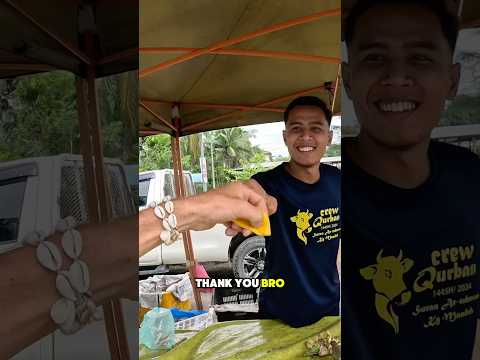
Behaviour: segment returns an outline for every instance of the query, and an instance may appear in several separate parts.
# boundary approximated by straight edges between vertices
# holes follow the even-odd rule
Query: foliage
[[[341,145],[339,144],[333,144],[329,146],[325,154],[326,157],[330,157],[339,156],[341,155]]]
[[[455,125],[478,124],[480,117],[480,96],[461,95],[455,98],[451,103],[444,114],[441,125],[446,126]]]
[[[239,180],[247,180],[257,173],[265,171],[271,168],[272,167],[264,167],[256,165],[255,165],[251,167],[246,167],[242,169],[225,169],[225,174],[226,178],[230,181]]]
[[[47,73],[21,77],[14,80],[0,81],[0,89],[8,89],[8,94],[2,96],[2,111],[0,115],[0,160],[10,160],[38,156],[56,155],[62,153],[80,154],[80,134],[77,107],[76,79],[74,75],[63,71],[56,71]],[[135,73],[126,73],[97,80],[97,99],[102,132],[104,156],[120,158],[125,162],[136,163],[138,158],[137,133],[137,105],[136,96],[138,92],[135,88],[137,81]],[[131,110],[135,103],[135,111]]]
[[[139,171],[144,171],[168,168],[172,168],[172,164],[171,145],[170,136],[166,134],[160,134],[162,135],[149,136],[139,140],[140,153],[139,160],[140,160]]]

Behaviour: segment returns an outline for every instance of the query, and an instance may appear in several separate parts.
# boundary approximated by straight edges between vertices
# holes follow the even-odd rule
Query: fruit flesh
[[[270,236],[271,234],[271,230],[270,226],[269,217],[266,213],[263,214],[262,225],[259,227],[254,227],[248,220],[242,219],[237,219],[233,222],[242,228],[247,229],[253,232],[254,234],[264,236]]]

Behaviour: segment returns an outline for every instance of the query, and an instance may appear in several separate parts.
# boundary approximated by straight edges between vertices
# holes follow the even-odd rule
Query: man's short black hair
[[[356,24],[359,18],[369,10],[374,7],[380,5],[418,5],[423,6],[437,16],[439,20],[443,34],[447,40],[452,53],[453,54],[455,49],[459,28],[458,17],[448,10],[444,0],[358,0],[349,12],[344,23],[345,29],[344,35],[347,47],[350,47],[354,36]]]
[[[289,114],[292,110],[294,108],[298,106],[314,106],[318,107],[322,110],[329,125],[331,124],[332,114],[325,102],[317,97],[313,96],[303,96],[296,98],[291,102],[290,102],[286,109],[284,113],[284,120],[287,124]]]

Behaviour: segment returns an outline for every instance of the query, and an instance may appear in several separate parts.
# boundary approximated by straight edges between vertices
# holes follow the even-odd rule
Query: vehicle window
[[[150,183],[151,179],[142,179],[144,180],[139,180],[139,190],[138,188],[139,194],[139,205],[140,207],[147,206],[147,201]]]
[[[17,240],[23,203],[27,178],[20,178],[12,180],[0,181],[0,244]]]
[[[191,176],[187,175],[189,174],[184,174],[185,184],[185,186],[187,193],[188,196],[195,195],[195,191]]]
[[[174,178],[172,174],[166,174],[165,177],[164,192],[165,196],[171,196],[172,199],[176,197],[175,191]]]

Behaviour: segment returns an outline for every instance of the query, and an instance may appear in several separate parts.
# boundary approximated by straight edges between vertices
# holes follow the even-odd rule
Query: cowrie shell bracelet
[[[153,209],[155,216],[161,220],[163,229],[160,234],[160,239],[167,245],[171,245],[180,238],[180,234],[177,228],[177,221],[176,217],[174,213],[174,205],[172,201],[170,196],[166,196],[163,202],[159,203],[154,201],[148,206]]]
[[[90,284],[90,279],[89,270],[87,264],[79,259],[82,251],[82,238],[80,232],[75,230],[76,220],[71,216],[60,220],[55,229],[63,234],[61,241],[63,250],[67,256],[73,260],[68,270],[62,269],[63,259],[61,252],[53,242],[46,240],[46,234],[40,231],[35,231],[26,235],[22,241],[24,245],[36,246],[36,257],[40,264],[47,269],[56,272],[56,288],[61,298],[54,303],[50,311],[51,318],[64,334],[73,334],[87,324],[93,321],[102,319],[101,315],[92,299],[92,295],[89,290]]]

